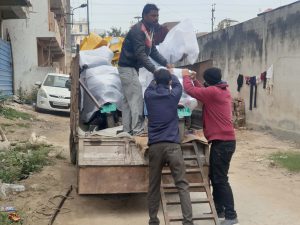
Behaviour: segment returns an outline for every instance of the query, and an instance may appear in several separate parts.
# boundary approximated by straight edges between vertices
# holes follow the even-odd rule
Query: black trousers
[[[232,190],[230,185],[228,181],[228,172],[230,165],[231,159],[236,147],[236,141],[225,141],[213,140],[210,151],[210,169],[209,174],[211,182],[213,189],[213,195],[214,201],[216,208],[218,214],[225,212],[225,219],[235,219],[237,216],[236,212],[234,208],[234,200]]]

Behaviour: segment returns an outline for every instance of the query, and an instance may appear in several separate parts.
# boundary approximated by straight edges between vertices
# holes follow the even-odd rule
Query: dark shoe
[[[220,225],[239,225],[238,220],[237,218],[233,219],[226,219],[220,223],[222,224]]]
[[[217,214],[219,219],[225,219],[225,212],[218,212]]]

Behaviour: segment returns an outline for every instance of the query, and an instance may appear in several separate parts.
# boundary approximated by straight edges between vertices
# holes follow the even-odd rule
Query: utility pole
[[[90,28],[89,15],[89,0],[87,0],[87,20],[88,32],[88,36],[90,33]]]
[[[215,15],[215,8],[216,4],[214,4],[216,3],[212,4],[212,11],[211,9],[212,13],[211,21],[212,23],[212,37],[213,39],[214,26],[215,18],[214,13]]]

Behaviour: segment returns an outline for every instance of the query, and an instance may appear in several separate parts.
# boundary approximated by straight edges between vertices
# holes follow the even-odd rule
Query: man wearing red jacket
[[[225,217],[225,221],[222,221],[221,225],[229,225],[238,224],[237,214],[234,208],[234,200],[231,187],[228,181],[228,172],[231,159],[236,147],[235,134],[232,121],[232,101],[230,92],[227,83],[221,80],[222,75],[220,68],[209,68],[204,73],[204,78],[205,82],[203,86],[199,81],[195,79],[195,73],[185,73],[183,79],[183,84],[185,92],[203,103],[203,125],[204,135],[211,144],[210,155],[210,169],[209,174],[213,189],[213,195],[214,201],[219,218]]]

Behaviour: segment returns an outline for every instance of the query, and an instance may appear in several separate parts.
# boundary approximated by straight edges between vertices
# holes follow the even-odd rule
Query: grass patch
[[[20,118],[24,120],[31,120],[29,119],[33,117],[33,116],[27,113],[21,112],[9,107],[0,107],[0,116],[1,116],[7,119],[14,120]]]
[[[300,153],[294,152],[289,152],[285,153],[281,152],[276,152],[278,153],[273,153],[270,157],[275,163],[293,172],[300,172]]]
[[[22,123],[17,123],[16,125],[23,128],[30,128],[30,124]]]
[[[1,127],[3,127],[4,128],[13,126],[15,124],[3,123],[2,122]]]
[[[6,183],[12,183],[23,178],[28,176],[31,172],[40,171],[43,166],[47,165],[51,162],[48,156],[49,151],[52,149],[52,146],[47,145],[35,144],[26,143],[21,145],[20,144],[13,147],[8,151],[0,152],[0,180]]]

